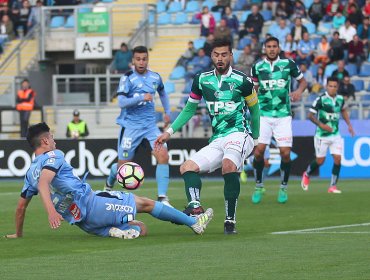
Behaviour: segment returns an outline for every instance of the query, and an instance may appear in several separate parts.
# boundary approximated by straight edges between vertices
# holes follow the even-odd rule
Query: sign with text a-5
[[[77,18],[77,32],[80,33],[109,33],[109,26],[110,22],[109,17],[109,13],[107,12],[101,12],[99,13],[78,13]]]
[[[345,178],[370,178],[370,137],[366,136],[362,136],[360,137],[343,137],[343,151],[342,155],[340,177]],[[332,169],[333,165],[333,161],[332,157],[328,151],[325,163],[321,166],[320,171],[320,177],[327,178],[331,177]]]
[[[111,45],[111,41],[109,37],[77,37],[75,43],[75,59],[110,59],[112,56]]]

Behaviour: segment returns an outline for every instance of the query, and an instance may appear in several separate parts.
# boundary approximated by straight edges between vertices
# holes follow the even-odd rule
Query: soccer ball
[[[141,166],[136,163],[132,162],[127,162],[123,164],[122,164],[117,171],[117,182],[124,188],[130,190],[134,190],[140,187],[142,184],[144,180],[144,172]]]

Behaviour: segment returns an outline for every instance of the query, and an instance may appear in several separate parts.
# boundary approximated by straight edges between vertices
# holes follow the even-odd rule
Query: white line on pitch
[[[332,231],[327,232],[321,231],[311,231],[313,232],[308,231],[306,232],[299,232],[289,233],[292,234],[370,234],[370,231],[366,232],[354,232],[348,231],[349,232]],[[271,234],[275,234],[277,233],[273,233]]]
[[[20,192],[3,192],[5,193],[0,193],[0,196],[5,196],[9,195],[20,194]]]
[[[359,224],[343,225],[327,227],[315,228],[306,229],[298,230],[287,231],[275,232],[270,233],[273,234],[278,235],[289,234],[301,233],[310,232],[321,231],[326,230],[342,228],[346,228],[362,226],[369,226],[370,224],[370,223],[361,223]]]

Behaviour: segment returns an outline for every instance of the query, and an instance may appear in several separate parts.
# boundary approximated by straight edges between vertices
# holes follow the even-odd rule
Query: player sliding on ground
[[[141,222],[135,220],[136,213],[148,213],[158,219],[188,226],[197,234],[202,234],[213,215],[213,210],[209,209],[203,214],[197,217],[190,217],[178,210],[147,198],[136,196],[130,193],[116,191],[112,192],[94,192],[88,183],[74,175],[72,166],[66,162],[62,151],[56,149],[56,144],[48,126],[44,122],[32,126],[28,129],[27,140],[35,153],[35,158],[26,174],[23,187],[16,211],[16,233],[5,237],[10,238],[22,237],[24,220],[27,207],[33,196],[39,193],[47,213],[50,226],[53,229],[59,228],[63,219],[73,225],[76,225],[87,233],[108,237],[106,236],[128,239],[133,239],[146,234],[146,226]]]
[[[233,69],[230,65],[233,56],[230,41],[215,41],[211,56],[215,70],[199,73],[195,76],[189,98],[184,109],[176,119],[168,130],[161,135],[155,142],[156,149],[160,149],[170,138],[173,133],[181,129],[191,118],[195,114],[199,101],[204,97],[211,120],[213,133],[208,146],[204,147],[181,165],[180,170],[185,183],[185,189],[188,201],[188,206],[184,212],[190,215],[199,214],[203,212],[200,202],[200,196],[202,184],[199,173],[211,172],[221,167],[225,183],[224,192],[226,215],[224,226],[224,234],[236,234],[235,222],[236,210],[240,189],[239,174],[242,170],[244,159],[251,154],[256,145],[259,134],[259,110],[258,99],[251,80],[242,72]],[[250,108],[252,129],[251,131],[245,116],[246,108]]]
[[[339,133],[339,119],[341,113],[343,118],[348,126],[348,130],[353,137],[354,135],[354,131],[350,122],[348,114],[346,110],[345,103],[343,96],[337,94],[339,83],[337,78],[329,77],[327,80],[326,92],[318,97],[313,103],[308,114],[308,118],[317,126],[314,141],[316,159],[312,161],[303,174],[301,185],[303,190],[307,191],[310,183],[310,175],[320,166],[324,163],[328,148],[329,148],[334,160],[331,179],[328,193],[340,194],[341,192],[337,187],[337,183],[339,176],[341,164],[341,159],[343,148],[343,140]]]

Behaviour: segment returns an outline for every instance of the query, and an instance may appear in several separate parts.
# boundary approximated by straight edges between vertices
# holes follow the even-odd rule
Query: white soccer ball
[[[123,164],[122,164],[117,171],[117,182],[124,188],[130,190],[134,190],[138,188],[143,184],[144,178],[144,172],[142,168],[139,164],[132,162],[127,162]]]

